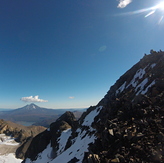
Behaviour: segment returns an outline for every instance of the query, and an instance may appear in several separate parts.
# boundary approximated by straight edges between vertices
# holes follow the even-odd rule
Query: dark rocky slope
[[[42,133],[38,136],[34,138],[26,153],[24,162],[27,163],[31,162],[35,160],[42,162],[53,163],[59,162],[66,163],[73,163],[77,162],[92,163],[99,162],[103,163],[116,162],[125,162],[160,163],[164,162],[164,52],[160,51],[158,52],[153,52],[149,55],[145,55],[141,60],[116,81],[116,82],[110,89],[103,99],[99,102],[97,106],[91,107],[82,115],[78,122],[73,120],[75,118],[69,118],[70,116],[66,114],[50,126],[49,130]],[[67,128],[71,128],[71,134],[67,139],[64,146],[60,140],[64,132],[68,134]],[[48,156],[46,159],[41,152],[45,150],[47,148]],[[39,146],[40,142],[44,144],[43,146]],[[51,148],[46,147],[50,143]],[[61,120],[64,116],[64,121]]]
[[[104,162],[164,162],[164,52],[154,52],[153,54],[147,55],[138,63],[134,66],[122,76],[120,78],[107,94],[100,102],[98,105],[102,105],[105,107],[99,115],[100,120],[97,122],[95,118],[94,126],[97,131],[97,135],[98,139],[96,140],[94,145],[90,147],[91,154],[96,154],[99,161]]]
[[[39,134],[35,137],[31,139],[29,139],[20,147],[18,149],[16,153],[16,156],[19,158],[24,158],[24,152],[26,151],[25,157],[29,157],[33,160],[35,160],[36,157],[39,152],[43,151],[50,142],[50,140],[54,147],[56,143],[58,138],[61,134],[61,132],[67,129],[71,128],[75,128],[77,125],[77,121],[73,113],[68,111],[61,116],[61,117],[56,120],[56,122],[52,123],[48,129],[43,132]],[[29,146],[30,142],[31,144],[29,148]]]

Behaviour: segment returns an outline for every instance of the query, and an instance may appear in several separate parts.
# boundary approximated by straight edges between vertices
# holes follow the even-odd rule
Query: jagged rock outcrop
[[[147,163],[160,163],[164,162],[164,52],[160,51],[159,52],[151,51],[151,55],[145,55],[142,59],[123,75],[116,82],[110,89],[103,99],[99,102],[97,106],[90,107],[81,117],[78,122],[73,120],[75,118],[67,118],[68,115],[64,115],[60,118],[55,123],[51,124],[49,129],[33,139],[34,140],[27,151],[24,163],[30,163],[37,159],[38,162],[51,163],[61,162],[64,163],[82,163],[95,163],[125,162],[134,163],[138,162]],[[40,147],[39,143],[43,142],[44,146]],[[33,154],[35,150],[35,155]]]
[[[56,120],[56,122],[52,123],[48,129],[43,132],[39,134],[34,138],[32,140],[31,144],[28,149],[25,155],[25,157],[29,157],[32,159],[30,160],[35,160],[37,157],[38,153],[42,152],[47,146],[51,141],[51,146],[53,146],[53,150],[51,154],[50,153],[51,157],[55,157],[58,146],[57,140],[60,136],[63,131],[69,129],[74,129],[76,127],[77,121],[73,113],[68,111],[61,116],[61,117]]]

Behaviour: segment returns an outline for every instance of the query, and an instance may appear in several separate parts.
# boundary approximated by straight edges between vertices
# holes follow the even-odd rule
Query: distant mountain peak
[[[36,104],[32,103],[30,104],[28,105],[30,106],[38,106]]]
[[[22,109],[24,109],[31,110],[40,108],[40,107],[33,103],[32,103],[30,104],[29,104],[23,107]]]
[[[34,109],[36,109],[36,106],[38,105],[32,104],[29,105]]]

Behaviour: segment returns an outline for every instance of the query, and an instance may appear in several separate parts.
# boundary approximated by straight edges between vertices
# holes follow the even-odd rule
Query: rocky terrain
[[[1,119],[0,122],[0,134],[3,134],[14,137],[16,141],[21,143],[25,141],[30,137],[34,137],[35,136],[46,129],[45,127],[39,126],[28,126],[28,127],[14,123],[9,121],[5,121]]]
[[[5,121],[1,119],[0,122],[0,155],[7,155],[11,153],[15,153],[17,151],[17,147],[18,148],[26,142],[30,142],[30,140],[37,135],[45,130],[46,130],[46,128],[41,126],[30,126],[28,127],[17,124],[9,121]],[[26,148],[24,151],[22,150],[23,155],[25,153],[27,149],[29,144],[28,145],[27,143]],[[21,159],[21,156],[20,157]]]
[[[49,128],[43,132],[32,139],[32,143],[30,139],[30,142],[31,144],[26,153],[26,158],[29,155],[34,158],[35,158],[38,153],[38,151],[40,152],[44,150],[47,146],[51,139],[52,142],[55,143],[62,132],[62,131],[73,128],[77,125],[77,121],[72,112],[66,112],[55,122],[50,125],[50,128]],[[16,153],[17,157],[21,158],[20,157],[22,154],[23,156],[22,150],[24,151],[28,148],[25,146],[29,146],[29,141],[28,141],[25,143],[19,148],[18,149]],[[52,131],[53,133],[49,132]]]
[[[13,137],[7,136],[4,134],[0,134],[0,155],[5,155],[11,153],[15,153],[17,148],[19,147],[19,143],[15,141],[15,139]]]
[[[23,161],[20,159],[15,158],[15,153],[17,148],[19,147],[20,143],[16,142],[14,137],[10,136],[6,136],[5,134],[0,134],[0,162],[3,163],[20,163]]]
[[[80,119],[77,121],[72,113],[68,112],[61,116],[56,122],[52,123],[48,129],[33,138],[24,156],[25,158],[23,163],[41,162],[48,163],[54,163],[58,162],[67,163],[96,163],[124,162],[133,163],[160,163],[164,162],[164,52],[160,51],[159,52],[151,51],[151,54],[145,56],[136,64],[117,80],[115,84],[110,89],[103,99],[99,102],[97,106],[90,107],[86,112],[84,112]]]

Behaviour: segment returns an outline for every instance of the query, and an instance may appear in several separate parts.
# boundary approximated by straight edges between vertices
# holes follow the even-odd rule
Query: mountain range
[[[26,142],[16,152],[17,157],[21,157],[25,160],[21,163],[60,163],[58,162],[67,163],[96,163],[125,162],[134,163],[138,162],[147,163],[160,163],[164,162],[164,51],[155,52],[157,51],[151,51],[151,54],[145,56],[137,63],[117,80],[104,97],[98,104],[87,109],[87,111],[83,113],[78,121],[71,112],[66,112],[54,122],[46,130],[34,137],[30,143]],[[21,151],[26,147],[26,143],[28,143],[28,148],[23,156]]]
[[[25,106],[21,108],[9,110],[7,111],[0,111],[0,119],[5,119],[3,120],[11,121],[16,123],[20,123],[24,122],[28,124],[28,123],[39,126],[43,126],[47,127],[48,126],[58,118],[65,112],[68,110],[70,110],[74,112],[77,119],[79,118],[84,110],[80,109],[49,109],[37,106],[36,104],[32,103],[30,104]]]

